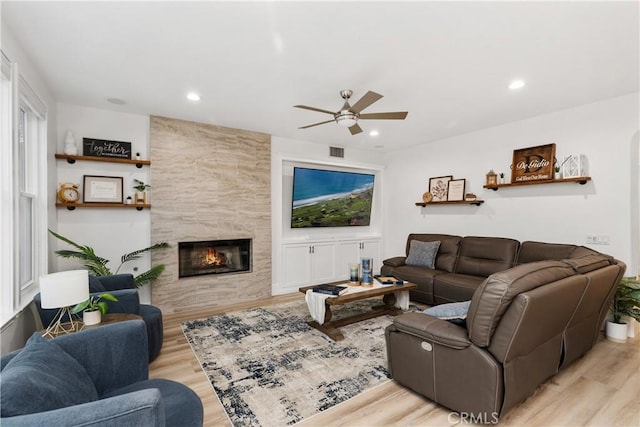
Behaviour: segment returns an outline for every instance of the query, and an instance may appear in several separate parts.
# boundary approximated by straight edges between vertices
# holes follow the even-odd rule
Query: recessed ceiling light
[[[199,101],[200,99],[200,95],[194,92],[189,92],[186,97],[190,100],[193,101]]]
[[[118,98],[109,98],[106,100],[110,103],[117,105],[124,105],[127,103],[123,100]]]
[[[509,89],[514,90],[519,89],[525,86],[525,82],[522,80],[513,80],[509,85]]]
[[[369,132],[369,135],[372,136],[378,136],[379,134],[380,133],[376,130],[373,130]]]

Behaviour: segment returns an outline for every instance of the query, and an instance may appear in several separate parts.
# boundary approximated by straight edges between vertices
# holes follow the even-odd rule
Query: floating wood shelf
[[[510,183],[491,185],[484,185],[483,188],[490,189],[496,191],[500,188],[507,187],[521,186],[532,185],[551,184],[564,183],[577,183],[581,185],[587,184],[585,183],[591,180],[591,177],[587,176],[582,177],[576,177],[560,179],[537,181],[526,181],[522,182]]]
[[[57,159],[66,159],[68,163],[72,164],[78,161],[89,161],[104,162],[126,164],[134,164],[138,168],[142,168],[143,165],[150,165],[152,161],[148,160],[128,159],[105,157],[83,156],[77,155],[57,154],[56,152],[55,157]]]
[[[151,204],[131,204],[109,203],[61,203],[57,202],[55,206],[58,208],[66,208],[69,210],[74,210],[77,208],[134,208],[139,211],[145,208],[151,208]]]
[[[474,205],[478,206],[485,202],[482,200],[476,199],[478,200],[468,201],[449,201],[431,202],[427,203],[423,202],[416,202],[415,205],[418,206],[424,207],[434,205],[444,205],[465,204]]]

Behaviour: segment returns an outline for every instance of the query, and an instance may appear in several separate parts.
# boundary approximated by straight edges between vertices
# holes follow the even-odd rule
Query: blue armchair
[[[145,323],[139,320],[122,322],[63,336],[47,341],[37,333],[31,336],[24,349],[0,357],[0,395],[2,400],[0,424],[4,427],[23,426],[153,426],[200,427],[203,422],[203,407],[200,398],[187,386],[168,379],[148,379],[148,361]]]
[[[146,324],[148,343],[149,362],[153,361],[159,354],[163,343],[163,330],[162,313],[160,309],[154,306],[140,303],[133,276],[130,274],[116,274],[118,275],[96,277],[94,276],[89,276],[90,293],[94,294],[107,292],[112,294],[119,299],[117,302],[107,301],[109,308],[109,313],[127,313],[140,315]],[[38,310],[42,323],[45,328],[51,323],[57,311],[56,309],[42,309],[41,304],[40,293],[34,297],[34,302]]]

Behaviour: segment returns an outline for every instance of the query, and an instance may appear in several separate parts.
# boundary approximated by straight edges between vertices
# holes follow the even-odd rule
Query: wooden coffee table
[[[344,336],[337,328],[364,320],[388,314],[394,316],[399,314],[403,311],[395,305],[396,301],[395,292],[404,291],[408,291],[417,287],[415,284],[405,282],[403,285],[375,285],[371,288],[355,287],[344,285],[350,288],[357,288],[359,291],[336,296],[331,296],[325,299],[325,313],[324,322],[321,326],[316,320],[307,322],[310,326],[324,333],[334,340],[339,341],[343,340]],[[372,307],[371,311],[339,319],[332,320],[332,316],[331,307],[371,298],[377,297],[382,296],[382,305]],[[313,289],[314,286],[299,287],[300,292],[306,294],[306,290]]]
[[[75,322],[78,326],[78,330],[70,332],[61,332],[53,334],[48,335],[44,336],[45,330],[40,331],[46,339],[53,338],[62,335],[75,332],[79,332],[85,330],[98,328],[110,324],[117,323],[130,320],[142,320],[142,317],[139,315],[127,313],[109,313],[102,316],[101,323],[93,325],[85,325],[80,318]],[[63,323],[62,325],[69,329],[70,327],[70,323]]]

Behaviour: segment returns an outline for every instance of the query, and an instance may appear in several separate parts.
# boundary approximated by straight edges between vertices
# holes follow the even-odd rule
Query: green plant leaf
[[[160,264],[153,267],[147,271],[142,273],[135,277],[135,286],[140,287],[147,283],[148,283],[158,278],[165,268],[165,264]]]
[[[71,309],[71,313],[74,314],[75,314],[79,313],[83,311],[89,306],[90,300],[86,300],[86,301],[80,303],[76,305]]]
[[[99,295],[99,299],[100,298],[115,302],[119,300],[113,295],[109,293],[103,293]]]
[[[102,301],[100,302],[98,302],[97,305],[102,315],[104,315],[107,313],[108,309],[108,305],[106,302]]]
[[[161,242],[163,243],[158,243],[146,248],[134,251],[126,254],[121,257],[121,265],[129,261],[140,258],[140,256],[144,253],[158,249],[169,248],[170,246],[167,242]],[[120,268],[118,266],[118,271]]]

